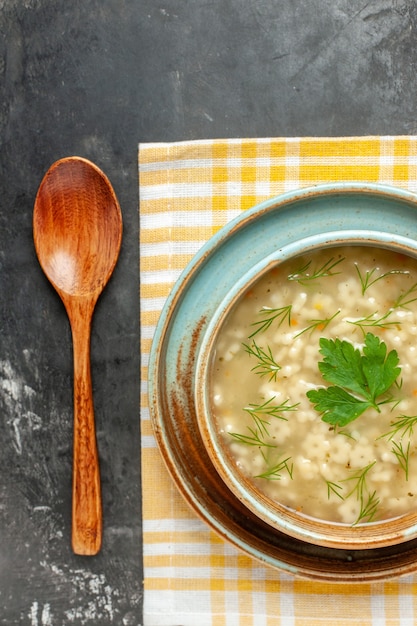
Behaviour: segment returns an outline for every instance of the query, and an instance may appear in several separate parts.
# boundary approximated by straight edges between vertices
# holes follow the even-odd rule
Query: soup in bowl
[[[211,461],[225,483],[245,507],[269,525],[298,539],[330,548],[365,549],[392,545],[417,537],[417,243],[402,237],[345,231],[306,238],[283,248],[263,259],[244,275],[218,306],[204,334],[197,361],[194,391],[198,426]]]

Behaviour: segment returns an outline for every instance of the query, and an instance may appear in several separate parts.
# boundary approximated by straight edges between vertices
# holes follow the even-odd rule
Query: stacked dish
[[[413,432],[417,411],[413,382],[417,343],[417,199],[413,194],[388,187],[338,184],[288,193],[248,210],[216,234],[200,251],[178,280],[162,312],[152,347],[149,369],[150,410],[157,442],[172,477],[189,504],[221,536],[265,564],[302,576],[321,580],[358,581],[385,579],[417,570],[414,554],[417,543],[417,444]]]

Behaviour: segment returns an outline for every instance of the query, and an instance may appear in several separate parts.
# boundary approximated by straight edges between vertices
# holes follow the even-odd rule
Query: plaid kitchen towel
[[[229,139],[146,144],[139,145],[141,350],[141,408],[144,566],[144,626],[353,626],[411,626],[417,623],[417,577],[411,576],[388,582],[343,585],[302,580],[264,566],[217,537],[186,505],[169,476],[155,443],[149,418],[147,394],[147,362],[154,330],[162,307],[175,281],[196,252],[214,233],[240,212],[282,192],[319,184],[335,182],[367,182],[387,184],[417,192],[417,136],[384,137]]]

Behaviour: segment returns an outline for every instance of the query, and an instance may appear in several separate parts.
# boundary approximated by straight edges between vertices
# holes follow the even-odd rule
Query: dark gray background
[[[138,209],[137,146],[139,142],[225,137],[319,135],[406,134],[416,133],[417,2],[409,0],[0,0],[0,334],[0,623],[8,626],[105,625],[139,626],[142,622],[142,585],[139,402]],[[39,268],[32,243],[32,213],[35,194],[46,169],[57,159],[73,153],[93,160],[111,179],[124,213],[124,240],[117,269],[95,312],[92,342],[92,361],[98,437],[102,476],[105,527],[102,553],[94,558],[74,556],[69,548],[72,428],[72,359],[69,326],[61,303]]]

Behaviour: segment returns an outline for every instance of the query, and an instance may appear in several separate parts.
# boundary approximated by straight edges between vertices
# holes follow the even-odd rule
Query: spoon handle
[[[95,425],[90,362],[90,348],[91,322],[94,305],[89,301],[81,298],[72,300],[69,315],[71,324],[73,343],[74,375],[74,421],[72,507],[72,546],[74,553],[82,555],[95,555],[100,550],[102,537],[102,511],[99,464],[95,430]]]

